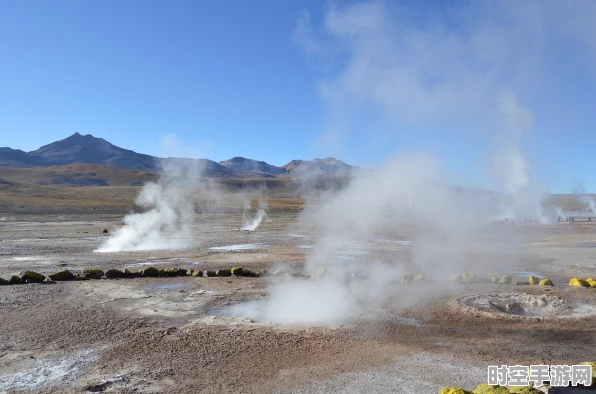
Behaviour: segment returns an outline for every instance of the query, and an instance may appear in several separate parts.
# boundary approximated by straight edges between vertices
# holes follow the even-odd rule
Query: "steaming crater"
[[[537,295],[514,293],[503,293],[499,294],[473,295],[464,296],[457,299],[456,303],[467,312],[471,312],[476,314],[480,313],[486,316],[493,317],[528,318],[558,318],[583,317],[591,315],[596,315],[596,307],[591,305],[570,302],[556,295]]]

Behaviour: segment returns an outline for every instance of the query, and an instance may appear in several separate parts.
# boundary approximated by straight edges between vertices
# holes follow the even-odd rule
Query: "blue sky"
[[[548,184],[553,192],[569,192],[572,185],[583,184],[588,191],[596,192],[596,180],[592,172],[595,163],[596,3],[591,1],[549,2],[447,2],[333,1],[155,1],[33,1],[0,2],[0,145],[28,151],[76,132],[98,136],[122,147],[157,155],[200,156],[219,161],[238,155],[281,165],[293,159],[335,156],[351,164],[374,166],[400,151],[423,151],[438,155],[457,183],[491,187],[495,185],[492,156],[505,141],[520,145],[525,156],[532,164],[532,180]]]

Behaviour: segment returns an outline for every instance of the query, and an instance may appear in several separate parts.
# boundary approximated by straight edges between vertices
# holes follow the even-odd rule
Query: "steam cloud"
[[[192,226],[195,219],[195,204],[198,200],[198,191],[206,189],[208,185],[200,178],[203,171],[203,166],[199,161],[179,159],[163,161],[163,174],[158,182],[147,183],[142,189],[135,202],[146,211],[141,213],[135,213],[125,216],[124,225],[109,237],[96,251],[101,253],[131,251],[166,250],[184,249],[193,246],[195,241],[191,235]]]
[[[464,140],[469,132],[483,133],[483,140],[493,140],[491,178],[496,179],[500,194],[450,187],[450,177],[439,157],[431,154],[399,154],[375,170],[355,175],[348,186],[338,192],[310,199],[299,220],[304,224],[315,227],[319,233],[315,247],[307,257],[305,271],[312,274],[322,267],[327,269],[319,280],[288,279],[280,284],[272,282],[270,299],[232,307],[231,313],[275,322],[301,324],[329,324],[342,323],[368,311],[390,306],[401,307],[447,291],[446,275],[469,270],[483,276],[503,274],[525,257],[526,249],[516,242],[516,231],[504,231],[486,224],[499,219],[553,221],[544,207],[549,188],[534,181],[530,156],[524,151],[523,140],[534,130],[534,113],[521,104],[543,76],[546,42],[564,36],[585,45],[587,40],[571,22],[570,11],[557,2],[515,3],[471,3],[459,8],[449,8],[446,13],[464,27],[456,30],[442,19],[415,6],[373,1],[327,8],[321,26],[314,26],[308,12],[299,19],[294,39],[318,69],[339,68],[337,75],[321,81],[318,87],[326,105],[329,131],[321,137],[322,142],[344,142],[364,124],[369,134],[378,129],[376,137],[391,141],[391,131],[415,129],[431,141],[459,137]],[[413,241],[408,256],[375,255],[367,246],[379,244],[387,236],[395,243]],[[400,286],[402,275],[423,272],[434,282],[432,286]],[[581,2],[582,14],[594,3]],[[397,142],[405,132],[394,134]],[[431,134],[424,134],[426,129],[436,130]]]
[[[246,200],[244,204],[243,217],[244,224],[242,230],[248,231],[252,231],[256,230],[261,223],[263,219],[267,216],[267,200],[262,197],[259,201],[259,205],[258,209],[254,218],[248,218],[248,212],[251,208],[250,201]]]

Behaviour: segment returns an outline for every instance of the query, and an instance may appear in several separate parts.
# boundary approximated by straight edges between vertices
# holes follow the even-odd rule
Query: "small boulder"
[[[80,274],[75,274],[73,278],[73,280],[89,280],[89,278],[84,275],[79,273]]]
[[[498,284],[511,284],[512,280],[512,276],[510,275],[503,275],[498,282]]]
[[[491,278],[491,282],[493,283],[497,283],[499,282],[499,278],[494,276]]]
[[[105,272],[105,277],[109,279],[116,279],[123,278],[126,276],[125,273],[117,269],[109,269],[109,270]]]
[[[463,282],[468,283],[473,283],[477,281],[477,278],[475,274],[471,272],[466,272],[462,274],[462,278]]]
[[[178,276],[182,276],[186,275],[187,271],[186,269],[174,268],[170,268],[166,270],[166,276],[172,276],[170,277]]]
[[[510,394],[509,390],[505,387],[497,385],[490,385],[486,383],[482,383],[474,389],[472,393],[475,394]]]
[[[140,272],[132,272],[128,269],[125,269],[124,272],[125,277],[128,278],[132,278],[141,277]]]
[[[591,365],[592,367],[592,378],[591,385],[594,386],[596,385],[596,362],[583,362],[582,365]]]
[[[586,281],[580,278],[572,278],[569,283],[569,286],[580,287],[590,287],[589,283]]]
[[[461,388],[450,387],[446,387],[441,389],[440,394],[472,394],[472,393]]]
[[[22,284],[24,283],[18,275],[12,275],[10,279],[7,282],[8,285],[13,285]]]
[[[408,275],[404,275],[401,281],[402,284],[408,284],[412,283],[414,279],[414,275],[406,274]]]
[[[424,282],[426,278],[425,274],[423,273],[419,273],[415,275],[412,280],[414,281],[412,282]]]
[[[544,286],[552,286],[554,285],[551,279],[549,278],[543,278],[539,283],[539,285]]]
[[[21,281],[24,283],[40,283],[45,280],[45,276],[39,273],[32,271],[27,271],[21,272]]]
[[[201,271],[197,269],[191,269],[187,271],[187,275],[197,277],[202,277],[203,275],[202,271]]]
[[[100,269],[93,268],[91,269],[85,269],[84,272],[85,277],[89,279],[101,279],[104,275],[104,271]]]
[[[587,280],[586,278],[586,282],[593,288],[596,287],[596,279],[592,278],[588,278]]]
[[[0,285],[8,285],[8,281],[1,277],[0,278]]]
[[[104,234],[107,234],[108,232],[107,228],[106,230],[105,228],[103,231]]]
[[[140,272],[142,277],[155,277],[159,276],[159,271],[157,268],[153,267],[149,267],[142,269]]]
[[[227,277],[231,276],[231,269],[229,268],[225,268],[227,269],[221,269],[216,271],[216,275],[222,277]]]
[[[210,270],[208,270],[206,271],[204,276],[210,277],[214,277],[218,275],[217,274],[216,271]]]
[[[244,271],[242,267],[240,266],[235,266],[231,268],[231,271],[232,275],[237,276],[243,276]]]
[[[72,280],[74,279],[74,275],[68,270],[63,270],[56,272],[48,276],[50,280],[55,281],[67,281]]]
[[[327,271],[326,267],[318,267],[315,271],[313,276],[316,277],[320,277],[324,276],[327,272]]]
[[[528,281],[530,285],[538,285],[540,281],[541,280],[537,277],[535,276],[530,276]]]

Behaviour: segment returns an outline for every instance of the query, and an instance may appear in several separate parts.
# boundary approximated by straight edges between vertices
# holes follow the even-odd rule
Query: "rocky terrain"
[[[437,393],[443,386],[458,386],[470,390],[485,381],[486,366],[505,361],[509,364],[572,364],[596,359],[596,316],[591,308],[596,307],[596,289],[566,286],[572,276],[596,276],[592,242],[596,233],[592,229],[577,231],[568,226],[511,230],[524,232],[524,243],[534,252],[532,257],[521,263],[510,284],[452,282],[441,295],[432,295],[434,284],[425,282],[395,283],[404,288],[400,299],[362,313],[343,325],[286,325],[225,314],[230,306],[269,298],[270,286],[301,270],[306,255],[317,240],[316,230],[296,223],[294,213],[271,214],[256,232],[238,231],[242,221],[239,215],[200,215],[193,231],[202,241],[193,248],[181,251],[101,253],[92,252],[122,224],[120,215],[3,215],[0,224],[0,276],[7,279],[28,269],[47,275],[64,269],[79,275],[92,268],[140,271],[150,266],[160,269],[177,268],[207,272],[239,265],[254,272],[268,270],[261,276],[180,276],[58,281],[0,286],[0,392],[186,392],[190,393],[253,392],[390,392]],[[478,303],[486,295],[494,298],[501,294],[523,300],[546,295],[589,306],[583,312],[566,317],[525,318],[504,313],[486,313]],[[380,240],[370,245],[369,254],[392,256],[397,264],[406,264],[409,246]],[[556,286],[527,285],[529,275],[550,276]],[[406,297],[428,292],[427,300],[403,304]],[[462,301],[471,294],[476,296],[474,303]],[[358,258],[358,253],[346,251],[348,258]],[[317,277],[307,276],[300,280],[317,281]]]

